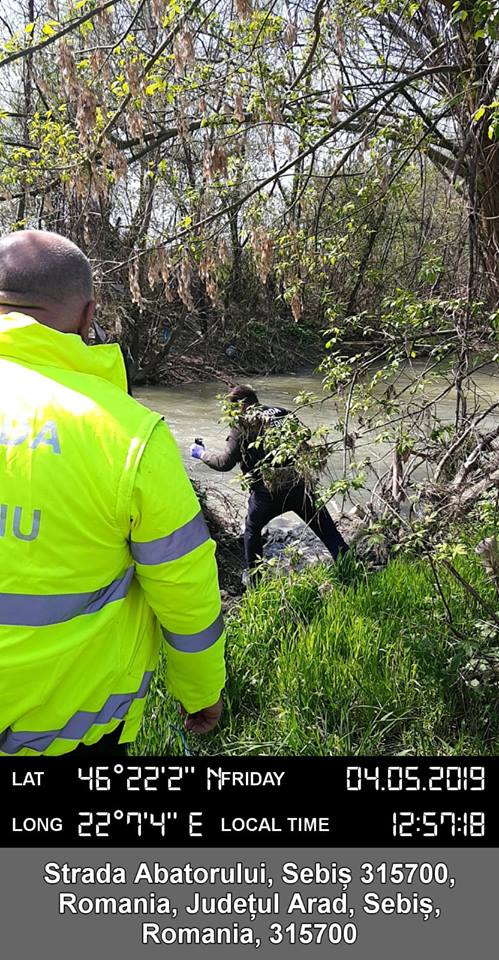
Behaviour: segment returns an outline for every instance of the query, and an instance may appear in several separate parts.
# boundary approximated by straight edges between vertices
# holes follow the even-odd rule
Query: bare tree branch
[[[84,23],[94,18],[117,4],[120,0],[108,0],[103,4],[87,12],[80,17],[70,21],[65,27],[45,40],[35,44],[26,47],[19,51],[17,51],[0,60],[0,67],[3,67],[11,63],[45,48],[56,42],[69,33],[76,29]]]

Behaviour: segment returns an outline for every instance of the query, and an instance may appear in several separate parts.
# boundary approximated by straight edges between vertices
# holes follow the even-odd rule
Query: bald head
[[[64,332],[80,333],[85,339],[94,311],[92,271],[88,259],[74,243],[56,233],[34,230],[14,232],[0,240],[0,312],[5,313],[15,309],[33,316],[41,322]]]

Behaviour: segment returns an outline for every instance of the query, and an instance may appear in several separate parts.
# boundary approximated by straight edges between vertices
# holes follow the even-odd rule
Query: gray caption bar
[[[335,957],[365,960],[366,956],[383,956],[385,960],[420,960],[422,953],[428,956],[449,955],[454,960],[466,960],[476,953],[478,943],[491,947],[496,938],[496,879],[498,852],[494,849],[344,849],[340,848],[199,850],[171,849],[7,849],[1,851],[0,867],[2,940],[9,956],[32,956],[38,953],[41,942],[54,960],[88,960],[89,956],[117,955],[123,960],[157,956],[215,958],[253,956],[270,960],[288,956],[318,958]]]

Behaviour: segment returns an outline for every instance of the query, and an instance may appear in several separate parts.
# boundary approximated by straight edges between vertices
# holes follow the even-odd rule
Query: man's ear
[[[87,303],[87,304],[82,313],[78,330],[77,332],[85,343],[89,343],[89,333],[96,307],[96,302],[92,300]]]

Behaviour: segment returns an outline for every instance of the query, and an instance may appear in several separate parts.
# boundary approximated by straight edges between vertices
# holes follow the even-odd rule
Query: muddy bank
[[[261,349],[257,351],[245,349],[237,350],[232,356],[228,356],[225,350],[212,348],[202,354],[173,351],[158,362],[139,367],[133,377],[133,386],[164,386],[199,382],[218,381],[228,384],[240,382],[255,376],[265,376],[299,372],[317,368],[324,356],[321,346],[298,348],[289,344],[281,346],[274,354]]]
[[[140,342],[128,345],[135,360],[132,366],[132,383],[137,386],[166,386],[218,380],[229,384],[255,376],[295,374],[304,370],[315,370],[325,358],[327,333],[311,327],[297,327],[292,323],[284,330],[275,331],[264,319],[253,318],[253,322],[244,322],[240,328],[220,329],[219,334],[206,336],[198,329],[194,338],[192,329],[179,331],[166,342],[160,337],[150,337],[142,347]],[[344,355],[353,355],[365,349],[365,341],[344,340],[340,346]]]
[[[217,510],[207,504],[204,493],[197,490],[211,535],[217,546],[216,553],[223,607],[227,609],[241,598],[243,591],[242,581],[244,568],[243,524],[228,513],[221,515]],[[301,522],[292,528],[274,521],[272,527],[263,530],[264,559],[269,562],[277,574],[303,571],[308,566],[318,563],[329,564],[333,562],[329,552],[309,528]],[[386,548],[372,546],[368,541],[367,525],[362,517],[345,515],[335,522],[356,558],[361,561],[370,572],[379,569],[386,564],[388,557]]]

